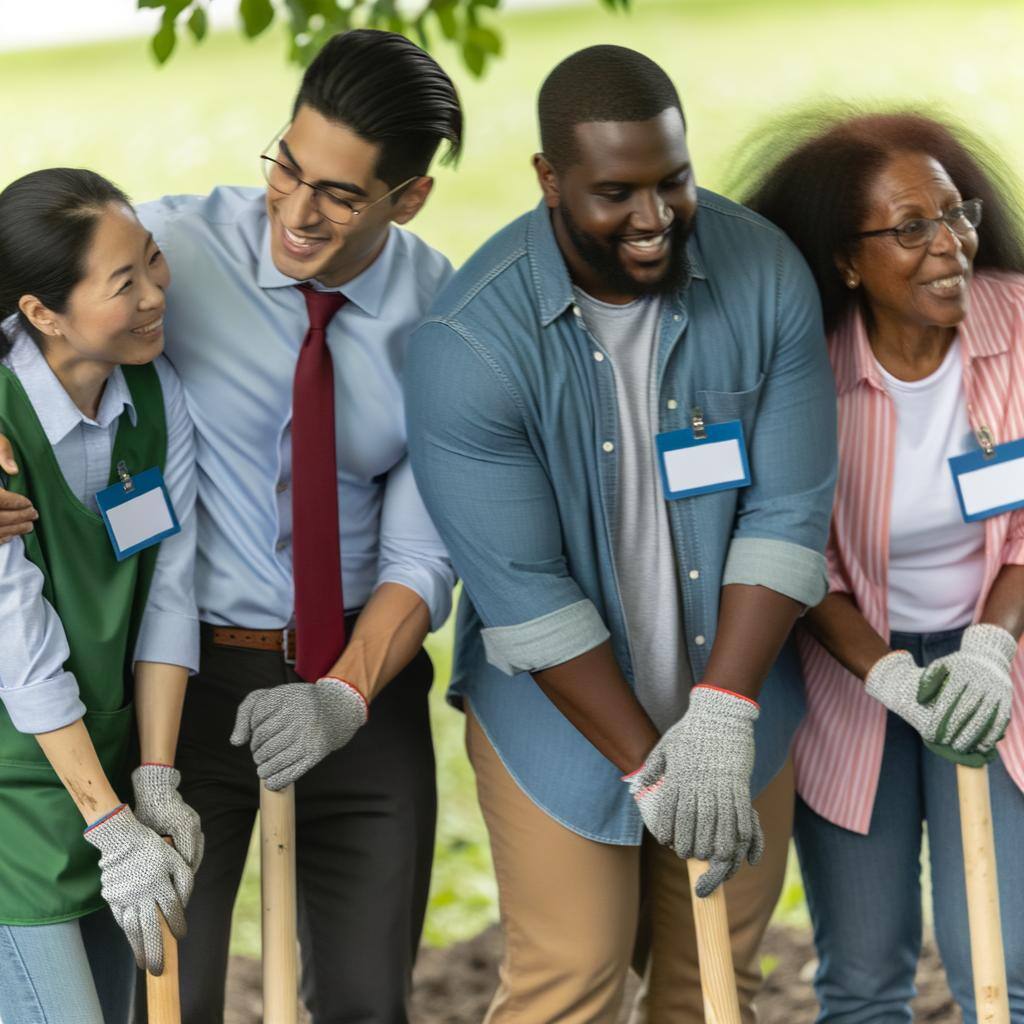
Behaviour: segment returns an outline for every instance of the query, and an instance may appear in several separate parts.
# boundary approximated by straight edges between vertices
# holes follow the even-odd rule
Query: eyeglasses
[[[908,249],[920,247],[928,244],[935,238],[940,226],[944,224],[957,238],[966,237],[980,225],[982,217],[982,199],[972,199],[954,205],[935,218],[911,218],[894,227],[856,233],[851,237],[860,238],[888,235],[893,235],[901,246]]]
[[[268,185],[277,192],[288,195],[295,192],[301,184],[311,189],[313,206],[323,217],[335,224],[343,225],[399,192],[417,180],[418,176],[411,177],[375,200],[365,203],[352,200],[350,196],[332,187],[315,184],[300,178],[293,169],[271,156],[265,151],[260,157],[263,174]],[[284,131],[283,129],[268,146],[268,151],[275,145]]]

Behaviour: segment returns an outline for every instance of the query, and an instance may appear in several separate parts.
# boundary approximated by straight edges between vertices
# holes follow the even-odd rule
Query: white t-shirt
[[[947,459],[971,451],[977,444],[968,420],[960,344],[956,339],[939,368],[929,377],[913,382],[898,380],[879,366],[886,388],[897,409],[897,425],[893,496],[891,512],[888,588],[890,630],[918,633],[937,632],[960,627],[970,622],[984,579],[984,523],[964,523]]]

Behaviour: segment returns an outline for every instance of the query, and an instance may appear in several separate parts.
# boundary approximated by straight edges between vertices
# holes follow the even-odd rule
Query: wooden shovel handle
[[[146,974],[147,1003],[147,1014],[148,1024],[181,1024],[178,954],[177,942],[162,914],[158,911],[164,954],[164,969],[161,975]],[[169,845],[173,845],[171,837],[163,837]]]
[[[691,900],[697,940],[705,1022],[709,1024],[741,1024],[724,890],[720,885],[709,897],[701,898],[696,895],[695,887],[698,879],[708,868],[708,862],[690,859],[687,863],[691,889]]]
[[[995,853],[987,766],[969,767],[958,764],[956,768],[973,976],[978,1024],[1010,1024],[1004,952],[1002,939]]]
[[[290,785],[281,791],[270,791],[261,781],[260,796],[262,921],[262,963],[264,1020],[269,1024],[297,1024],[298,992],[294,787]]]

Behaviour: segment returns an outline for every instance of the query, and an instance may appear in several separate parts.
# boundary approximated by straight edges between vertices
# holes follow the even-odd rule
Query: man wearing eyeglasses
[[[166,349],[185,386],[196,430],[200,485],[197,596],[203,626],[200,674],[188,689],[177,760],[181,793],[201,816],[207,848],[188,910],[189,935],[179,947],[185,1024],[221,1023],[232,911],[259,802],[260,778],[275,791],[296,783],[297,859],[304,999],[315,1021],[403,1022],[428,891],[436,805],[427,698],[432,672],[422,639],[447,618],[454,574],[421,501],[408,464],[400,375],[408,336],[451,271],[446,258],[397,226],[410,222],[430,195],[429,164],[442,140],[453,158],[460,148],[462,116],[454,86],[432,58],[401,36],[365,29],[329,40],[304,76],[290,122],[262,155],[266,190],[219,187],[207,196],[166,197],[138,209],[175,272],[167,304]]]

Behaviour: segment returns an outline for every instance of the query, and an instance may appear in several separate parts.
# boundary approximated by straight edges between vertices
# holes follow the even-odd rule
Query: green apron
[[[134,728],[131,671],[133,650],[154,569],[158,544],[118,563],[101,517],[81,503],[68,487],[51,446],[20,382],[6,367],[0,366],[0,431],[11,440],[20,472],[11,478],[9,489],[29,497],[40,514],[32,533],[23,536],[27,556],[40,570],[44,579],[43,594],[61,619],[71,652],[64,668],[75,675],[86,711],[84,721],[114,791],[125,795]],[[82,818],[33,735],[16,731],[6,710],[0,705],[0,924],[42,924],[74,919],[102,908],[97,851],[82,837]],[[116,464],[123,460],[131,474],[165,463],[167,438],[162,392],[154,366],[122,367],[138,417],[134,428],[127,414],[120,416],[112,453],[110,483],[117,482]]]

